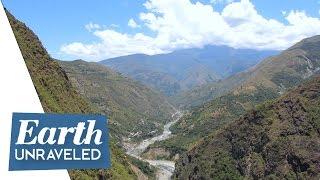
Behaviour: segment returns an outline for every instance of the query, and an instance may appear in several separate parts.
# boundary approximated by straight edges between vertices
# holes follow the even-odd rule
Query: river
[[[162,180],[169,180],[173,173],[175,168],[175,164],[174,161],[159,160],[155,160],[145,159],[141,157],[141,155],[149,146],[157,141],[162,141],[167,139],[170,138],[171,134],[170,127],[174,124],[182,117],[182,113],[179,111],[177,111],[173,114],[172,115],[173,121],[170,122],[165,125],[164,124],[164,129],[163,133],[157,136],[147,139],[144,140],[139,144],[134,147],[130,148],[126,153],[131,156],[135,157],[141,160],[148,162],[157,168],[157,179]]]

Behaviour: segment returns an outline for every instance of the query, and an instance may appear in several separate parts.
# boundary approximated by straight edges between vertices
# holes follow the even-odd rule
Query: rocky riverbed
[[[171,134],[170,127],[175,123],[182,117],[182,113],[180,111],[176,111],[172,116],[173,121],[170,122],[165,125],[163,133],[157,136],[147,139],[144,140],[140,143],[134,146],[130,147],[127,148],[127,154],[134,157],[144,161],[149,162],[149,163],[157,168],[157,179],[161,180],[165,180],[170,179],[175,168],[175,164],[173,161],[159,160],[145,159],[141,157],[141,155],[149,146],[157,141],[162,141],[167,139],[170,138]]]

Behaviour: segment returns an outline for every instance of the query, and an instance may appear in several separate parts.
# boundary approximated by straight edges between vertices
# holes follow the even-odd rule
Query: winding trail
[[[175,119],[164,126],[164,130],[162,134],[148,139],[143,140],[141,143],[134,147],[126,151],[128,152],[125,152],[129,155],[144,161],[148,162],[152,165],[156,167],[158,169],[157,174],[157,179],[162,180],[169,180],[173,173],[175,168],[175,164],[174,161],[159,160],[155,160],[145,159],[141,157],[141,155],[149,146],[157,141],[162,141],[167,139],[171,137],[171,133],[170,128],[173,125],[181,118],[183,114],[179,111],[177,110],[176,112],[172,114],[172,119]]]

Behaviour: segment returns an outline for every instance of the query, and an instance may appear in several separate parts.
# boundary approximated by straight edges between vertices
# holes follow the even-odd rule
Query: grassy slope
[[[181,152],[191,147],[196,141],[212,132],[217,130],[237,118],[256,105],[269,99],[273,99],[289,89],[299,84],[306,78],[319,71],[320,63],[320,36],[316,36],[304,40],[275,57],[268,58],[252,69],[239,74],[239,76],[231,77],[219,83],[224,85],[219,85],[217,89],[212,90],[217,93],[220,88],[224,89],[225,85],[236,82],[236,78],[242,83],[237,83],[228,93],[209,102],[199,107],[194,109],[180,120],[177,124],[172,127],[173,132],[176,136],[166,141],[154,145],[154,147],[165,147],[173,153]]]
[[[275,100],[262,104],[225,128],[211,135],[200,142],[188,152],[181,157],[177,164],[177,168],[175,174],[175,178],[180,179],[190,178],[195,179],[203,178],[210,179],[214,178],[219,179],[320,179],[320,173],[319,169],[320,165],[319,155],[320,149],[320,77],[318,76],[313,79]]]
[[[174,111],[173,107],[168,102],[165,97],[138,83],[117,73],[103,65],[77,60],[78,61],[66,62],[59,61],[60,64],[65,71],[72,82],[77,88],[80,93],[86,97],[97,107],[109,117],[112,124],[111,128],[116,132],[119,137],[131,137],[135,139],[143,139],[154,134],[150,134],[150,132],[162,131],[163,124],[171,120],[171,115]],[[131,136],[135,134],[139,132],[139,135]]]
[[[98,111],[92,108],[88,102],[80,95],[76,92],[63,69],[58,64],[58,63],[52,60],[42,45],[38,38],[26,25],[14,18],[11,14],[7,12],[8,17],[26,64],[35,86],[45,112],[66,113],[97,113]],[[71,179],[92,179],[97,178],[99,173],[100,174],[111,179],[135,179],[136,177],[133,172],[129,167],[128,159],[127,158],[122,150],[116,146],[114,142],[111,142],[111,146],[112,168],[109,170],[86,170],[70,171]]]

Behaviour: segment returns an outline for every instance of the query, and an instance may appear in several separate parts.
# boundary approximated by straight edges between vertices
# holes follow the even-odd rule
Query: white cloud
[[[135,20],[131,18],[128,22],[128,26],[132,28],[136,28],[141,27],[134,21]]]
[[[137,53],[154,54],[168,52],[178,49],[193,47],[201,47],[209,44],[226,45],[238,48],[269,49],[281,50],[287,48],[303,38],[318,34],[320,27],[320,19],[308,16],[305,11],[289,11],[283,15],[286,23],[283,23],[274,19],[268,19],[259,14],[250,0],[242,0],[239,2],[232,2],[226,6],[221,12],[214,11],[213,5],[204,4],[199,2],[193,3],[188,0],[148,0],[144,5],[147,11],[139,14],[139,17],[144,26],[154,32],[155,36],[148,36],[142,33],[132,34],[121,33],[110,29],[96,29],[92,34],[98,37],[101,41],[88,44],[84,44],[79,42],[68,44],[62,47],[61,51],[67,54],[91,60],[99,60],[112,57]]]
[[[97,37],[102,40],[99,43],[85,44],[79,42],[75,42],[61,47],[61,51],[67,54],[73,55],[83,59],[94,60],[101,60],[105,58],[114,57],[125,55],[133,54],[139,52],[149,54],[155,54],[164,53],[164,51],[157,47],[154,43],[152,37],[147,36],[140,33],[133,35],[126,34],[122,34],[113,30],[106,29],[108,30],[103,30],[95,31],[94,34]]]
[[[111,24],[110,27],[113,28],[118,28],[121,27],[117,24]]]
[[[287,13],[288,12],[284,10],[280,12],[283,14],[281,15],[285,16]]]
[[[85,28],[90,32],[101,28],[102,27],[98,24],[97,24],[90,22],[90,23],[85,25]]]
[[[221,3],[228,4],[232,2],[234,2],[234,0],[210,0],[210,3],[213,4]]]

